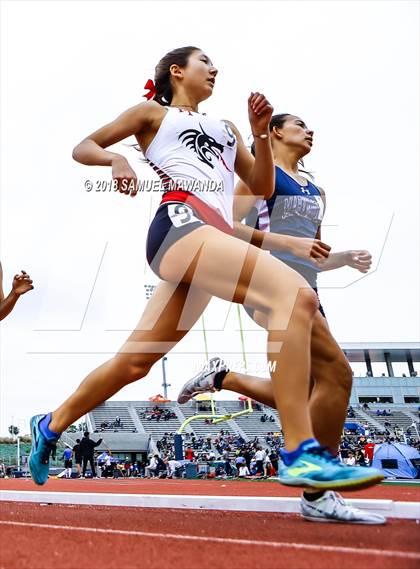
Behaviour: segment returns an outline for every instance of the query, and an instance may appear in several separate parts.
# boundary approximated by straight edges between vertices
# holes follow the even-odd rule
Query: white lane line
[[[283,548],[322,552],[381,556],[384,557],[393,557],[420,560],[420,553],[400,551],[396,550],[386,550],[367,548],[368,549],[337,546],[317,545],[304,543],[290,542],[281,542],[263,541],[243,539],[173,534],[169,533],[147,532],[131,530],[104,529],[100,528],[78,527],[63,525],[46,524],[0,520],[0,525],[5,525],[36,528],[54,530],[60,530],[93,533],[110,535],[111,534],[135,537],[139,537],[163,539],[173,539],[183,541],[193,541],[231,545],[262,546],[262,547]]]

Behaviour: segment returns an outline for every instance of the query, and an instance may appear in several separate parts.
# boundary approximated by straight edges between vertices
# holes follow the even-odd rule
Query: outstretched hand
[[[14,292],[19,295],[25,294],[27,292],[34,289],[33,282],[29,275],[22,269],[21,274],[17,274],[14,276],[13,283],[12,287]]]
[[[349,259],[347,263],[348,266],[356,269],[362,273],[367,273],[371,267],[372,263],[372,257],[368,250],[349,250],[348,253]]]
[[[251,93],[248,100],[248,113],[251,129],[254,135],[258,135],[268,133],[269,125],[273,112],[273,108],[264,95],[257,92],[255,93]]]

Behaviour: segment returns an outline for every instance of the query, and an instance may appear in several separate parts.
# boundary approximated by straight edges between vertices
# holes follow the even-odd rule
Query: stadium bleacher
[[[97,407],[89,414],[91,422],[92,430],[105,431],[122,431],[135,432],[139,429],[137,429],[131,413],[130,414],[131,406],[128,402],[107,402]],[[120,424],[116,425],[116,418],[120,417]],[[109,426],[101,426],[106,424]]]
[[[200,410],[201,402],[192,401],[184,405],[179,405],[175,402],[162,403],[157,407],[172,411],[176,416],[166,420],[149,419],[156,404],[149,401],[124,401],[115,402],[111,401],[104,404],[95,409],[89,415],[92,426],[96,427],[100,434],[108,429],[101,430],[100,425],[102,421],[113,421],[118,414],[124,427],[118,430],[128,431],[136,431],[150,435],[150,451],[155,451],[157,444],[165,435],[171,437],[178,431],[184,421],[192,416],[210,414],[210,411]],[[226,435],[239,435],[247,442],[257,437],[264,447],[267,433],[281,432],[281,424],[276,410],[261,405],[258,409],[254,409],[252,413],[243,415],[217,424],[206,423],[204,419],[197,419],[190,422],[184,431],[190,433],[193,437],[207,439],[210,435],[213,441],[219,434],[222,429]],[[388,420],[391,424],[390,431],[393,437],[395,424],[401,433],[406,433],[408,427],[412,425],[416,406],[403,408],[387,405],[377,406],[371,405],[369,410],[363,410],[361,406],[353,407],[355,418],[347,417],[347,422],[354,422],[361,426],[369,424],[370,436],[377,435],[383,435],[385,428],[384,422]],[[218,415],[236,413],[243,409],[243,402],[237,401],[216,401],[216,411]],[[376,415],[376,408],[385,409],[391,408],[392,416],[386,417]],[[416,430],[411,428],[411,437],[415,440],[419,437]],[[263,416],[274,417],[274,421],[260,421]]]

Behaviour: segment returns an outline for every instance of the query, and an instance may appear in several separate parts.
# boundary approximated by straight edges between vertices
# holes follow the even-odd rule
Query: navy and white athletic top
[[[149,163],[161,178],[165,189],[188,192],[218,213],[231,228],[233,225],[234,168],[237,146],[237,140],[231,128],[226,122],[198,113],[174,107],[167,107],[167,112],[154,138],[145,153]]]
[[[273,196],[267,200],[258,200],[246,219],[247,225],[262,231],[314,239],[324,216],[324,204],[318,188],[308,180],[306,185],[302,185],[276,165],[275,174],[275,190]],[[274,250],[270,253],[277,258],[285,262],[305,277],[311,286],[316,287],[317,275],[319,268],[310,261],[299,258],[289,252]]]

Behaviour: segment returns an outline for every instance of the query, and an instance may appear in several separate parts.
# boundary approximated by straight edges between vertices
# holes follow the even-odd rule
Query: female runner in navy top
[[[270,124],[270,133],[275,165],[275,189],[272,197],[257,199],[242,181],[237,184],[234,205],[235,235],[264,249],[302,275],[317,293],[317,276],[320,271],[329,270],[347,265],[366,273],[371,265],[371,255],[366,251],[349,251],[330,253],[330,247],[321,241],[321,225],[325,209],[325,192],[299,173],[299,161],[312,150],[313,133],[300,118],[289,114],[273,115]],[[311,343],[311,371],[312,387],[310,399],[310,412],[315,435],[321,444],[328,446],[335,454],[338,450],[351,391],[352,372],[345,356],[331,334],[321,304],[313,321]],[[275,408],[275,400],[271,380],[238,373],[232,370],[215,386],[202,373],[185,385],[178,398],[183,404],[194,393],[223,388],[242,394]],[[301,508],[305,517],[322,521],[331,520],[358,523],[385,523],[385,518],[369,512],[358,510],[347,504],[334,492],[306,492],[302,496]],[[247,306],[243,306],[249,315],[263,327],[267,327],[266,314]],[[246,217],[246,225],[240,223]]]

